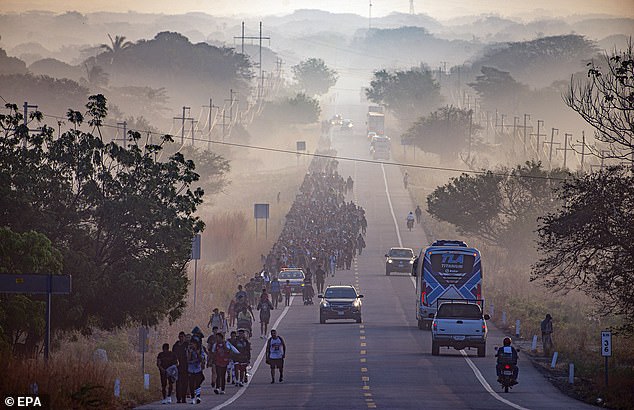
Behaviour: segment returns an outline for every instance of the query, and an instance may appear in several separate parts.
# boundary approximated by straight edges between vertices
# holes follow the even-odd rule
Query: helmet
[[[504,347],[505,346],[510,346],[512,342],[511,338],[509,337],[505,337],[503,340]]]

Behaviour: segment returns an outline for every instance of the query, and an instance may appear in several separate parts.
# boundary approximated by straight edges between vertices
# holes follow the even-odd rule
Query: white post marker
[[[121,386],[120,379],[116,378],[114,384],[114,396],[116,397],[120,397]]]
[[[494,316],[494,305],[492,302],[489,306],[489,312],[490,312],[489,314],[492,319]]]
[[[506,313],[504,310],[502,313],[502,322],[505,327],[507,324],[507,318]]]
[[[568,379],[569,384],[574,384],[574,363],[570,363],[569,366],[569,381]]]
[[[516,321],[515,334],[517,338],[519,338],[521,333],[520,330],[520,321],[518,318]]]
[[[144,388],[145,390],[149,390],[150,386],[150,374],[146,374],[148,373],[144,374]]]
[[[531,350],[531,351],[535,352],[537,350],[537,346],[538,336],[536,335],[534,335],[532,339]]]
[[[551,368],[555,368],[557,361],[558,356],[558,352],[554,352],[551,363]]]

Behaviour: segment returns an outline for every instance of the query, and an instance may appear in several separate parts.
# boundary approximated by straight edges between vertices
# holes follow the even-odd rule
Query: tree
[[[602,316],[619,315],[624,319],[621,329],[630,334],[634,332],[634,223],[634,176],[624,167],[610,167],[599,172],[581,175],[565,182],[558,191],[562,207],[540,219],[538,244],[542,257],[533,267],[531,280],[538,281],[553,291],[581,290],[600,304],[598,311]]]
[[[95,95],[89,98],[85,116],[94,133],[72,130],[53,140],[53,129],[43,124],[38,133],[27,132],[17,105],[7,105],[8,114],[0,115],[3,136],[0,143],[0,226],[6,226],[17,232],[35,230],[46,235],[63,255],[63,273],[73,275],[73,291],[71,295],[57,298],[56,305],[64,314],[53,317],[58,327],[88,331],[93,327],[111,329],[137,323],[153,326],[165,318],[173,321],[183,313],[188,282],[186,268],[190,256],[192,236],[204,228],[202,221],[193,215],[203,199],[203,191],[193,186],[199,179],[194,163],[178,152],[162,161],[155,158],[173,138],[167,135],[157,144],[144,143],[137,131],[128,131],[129,147],[123,148],[114,142],[106,143],[101,139],[101,128],[108,111],[105,96]],[[69,109],[67,121],[80,125],[84,120],[84,114]],[[39,120],[42,114],[32,113],[30,122]]]
[[[454,178],[446,185],[437,187],[427,198],[428,212],[435,218],[455,225],[458,232],[467,235],[475,235],[488,242],[506,249],[522,250],[523,255],[530,255],[539,217],[548,214],[559,202],[554,188],[569,174],[564,170],[558,169],[546,171],[539,162],[528,162],[522,166],[511,169],[500,167],[494,172],[489,171],[476,175],[463,174],[458,178]]]
[[[573,75],[570,82],[570,87],[564,98],[565,103],[580,115],[589,124],[595,129],[595,137],[600,141],[607,144],[609,148],[608,157],[620,159],[625,159],[629,156],[632,163],[632,172],[634,172],[634,59],[631,41],[625,51],[614,51],[611,55],[605,54],[602,62],[605,67],[593,61],[590,63],[587,78],[576,80]]]
[[[103,70],[103,68],[97,65],[85,63],[86,78],[81,77],[80,81],[83,85],[93,90],[98,90],[107,87],[109,79],[108,73]]]
[[[26,74],[27,70],[26,63],[18,58],[14,57],[9,57],[4,49],[0,48],[0,75],[15,74]]]
[[[260,121],[265,121],[269,120],[274,121],[279,124],[308,124],[317,122],[321,111],[319,103],[316,99],[308,96],[306,94],[300,93],[293,97],[289,97],[279,101],[267,103],[260,117]]]
[[[0,227],[0,274],[18,274],[35,273],[58,274],[62,271],[62,253],[53,246],[50,240],[43,235],[34,231],[16,233],[6,227]],[[41,299],[37,299],[24,294],[12,295],[0,293],[0,351],[5,350],[19,342],[24,344],[27,352],[34,353],[34,348],[44,334],[45,320],[44,316],[45,304]]]
[[[292,71],[300,89],[306,94],[310,96],[325,94],[336,83],[338,76],[336,71],[326,66],[324,60],[317,58],[309,58],[292,67]]]
[[[474,89],[480,98],[483,109],[494,109],[497,107],[504,107],[512,111],[516,111],[521,97],[529,91],[527,86],[518,82],[507,72],[496,69],[497,68],[482,66],[481,71],[482,75],[477,76],[475,82],[467,84]]]
[[[419,147],[424,151],[438,154],[445,160],[456,160],[459,152],[467,150],[471,139],[471,144],[474,145],[477,140],[477,134],[482,128],[473,122],[471,116],[474,115],[472,111],[451,106],[447,106],[439,109],[424,117],[419,118],[403,135],[401,138]]]
[[[132,46],[134,44],[129,41],[125,41],[126,37],[122,36],[116,35],[114,39],[112,37],[108,32],[108,37],[110,41],[110,44],[101,44],[99,47],[107,53],[111,54],[110,64],[112,64],[115,58],[124,50]]]
[[[397,116],[402,122],[411,123],[416,118],[430,112],[441,104],[443,99],[440,93],[440,86],[434,79],[430,70],[424,67],[416,67],[406,71],[389,72],[385,70],[375,71],[374,77],[366,91],[367,98],[374,103],[385,106]]]

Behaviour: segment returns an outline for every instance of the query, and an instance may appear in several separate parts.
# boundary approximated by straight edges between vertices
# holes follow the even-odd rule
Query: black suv
[[[360,299],[364,296],[357,293],[356,289],[350,285],[335,285],[327,287],[323,295],[318,295],[319,298],[322,299],[319,307],[320,313],[320,323],[323,324],[329,319],[355,319],[357,323],[362,323],[361,308],[362,304]]]
[[[414,269],[415,258],[413,250],[410,248],[400,248],[392,247],[386,255],[386,264],[385,273],[389,276],[391,272],[406,272],[415,275]]]

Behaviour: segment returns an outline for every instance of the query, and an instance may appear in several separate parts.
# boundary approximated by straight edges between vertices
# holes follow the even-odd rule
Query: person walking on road
[[[286,353],[286,346],[284,341],[277,333],[275,329],[271,329],[271,337],[268,339],[266,347],[266,363],[269,364],[271,371],[271,384],[275,383],[275,368],[279,369],[279,382],[283,383],[283,373],[284,361]]]
[[[315,275],[316,280],[317,290],[319,294],[323,293],[325,282],[326,272],[322,269],[321,265],[318,265]]]
[[[157,357],[157,366],[159,370],[161,383],[162,395],[163,399],[161,403],[164,404],[172,404],[172,394],[174,381],[178,379],[178,359],[176,355],[173,351],[170,351],[170,347],[168,343],[162,345],[162,350]],[[166,388],[169,383],[169,388],[166,394]]]
[[[235,346],[239,353],[235,353],[233,354],[236,371],[236,386],[243,387],[247,382],[247,378],[246,371],[251,359],[251,346],[249,341],[246,337],[244,329],[238,330],[238,339]]]
[[[271,282],[271,291],[272,303],[274,307],[274,309],[278,309],[278,304],[281,298],[281,285],[277,277],[273,275],[273,278]]]
[[[203,354],[200,342],[198,338],[192,338],[190,345],[188,348],[187,353],[188,375],[189,389],[192,404],[200,404],[201,400],[201,385],[204,380],[203,367],[204,361]]]
[[[330,269],[330,273],[333,278],[335,275],[336,270],[337,258],[333,252],[329,257]]]
[[[270,321],[271,311],[274,307],[268,298],[268,293],[263,293],[262,297],[256,308],[260,311],[260,321],[261,333],[260,338],[263,339],[267,333],[268,325]],[[263,296],[266,295],[266,297]]]
[[[214,393],[217,394],[225,394],[226,380],[226,373],[231,357],[231,353],[239,353],[239,351],[225,339],[223,333],[216,333],[216,341],[213,352],[216,368],[216,379]]]
[[[365,240],[364,239],[361,233],[359,233],[357,239],[357,247],[359,256],[361,255],[363,250],[366,246]]]
[[[186,341],[186,337],[185,333],[181,331],[178,336],[178,340],[174,344],[171,351],[176,355],[178,363],[178,377],[176,381],[176,393],[177,403],[185,403],[187,394],[188,382],[188,373],[187,352],[188,344]]]
[[[403,182],[405,190],[406,189],[408,188],[409,175],[408,172],[405,172],[403,178]]]
[[[422,210],[418,204],[415,210],[416,222],[418,224],[422,223],[421,222],[422,212]]]
[[[541,323],[541,327],[542,339],[544,355],[548,358],[550,356],[553,348],[552,335],[553,331],[552,318],[550,314],[546,314],[545,319]]]
[[[286,280],[286,282],[283,287],[283,292],[285,300],[285,306],[290,306],[291,289],[290,280]]]

